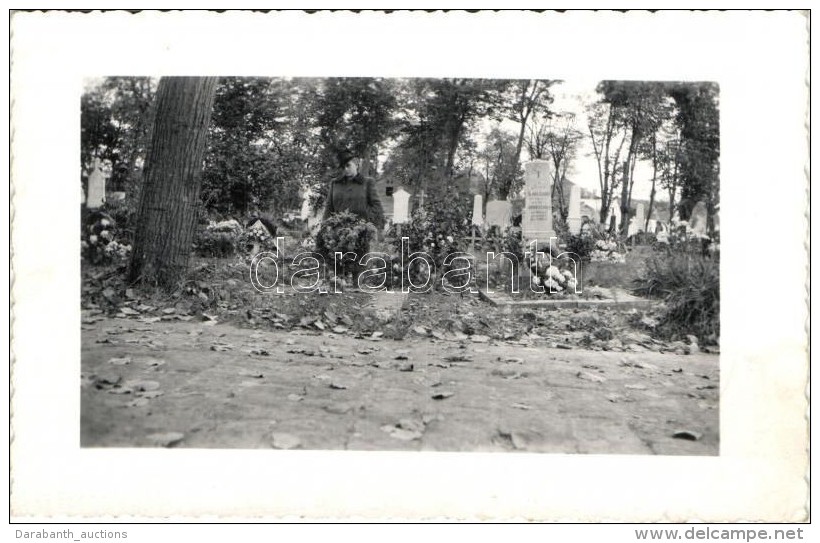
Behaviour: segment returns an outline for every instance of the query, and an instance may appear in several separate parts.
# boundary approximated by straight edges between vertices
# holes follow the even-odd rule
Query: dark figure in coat
[[[384,224],[384,212],[375,187],[374,179],[363,177],[358,170],[358,163],[355,156],[351,152],[344,151],[338,155],[340,166],[344,172],[332,181],[328,194],[324,218],[328,217],[333,213],[348,211],[362,219],[373,224],[380,230]]]

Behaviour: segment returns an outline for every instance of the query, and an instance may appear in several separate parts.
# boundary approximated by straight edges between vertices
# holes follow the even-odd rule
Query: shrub
[[[582,233],[578,235],[568,234],[565,240],[566,247],[564,251],[576,254],[583,261],[589,261],[592,253],[595,248],[595,244],[596,242],[593,236],[587,233]]]
[[[363,220],[347,211],[336,213],[324,220],[316,236],[315,243],[315,251],[322,256],[328,266],[332,265],[335,253],[343,253],[351,252],[356,255],[357,260],[369,251],[370,243],[377,233],[374,225]],[[349,259],[345,259],[337,264],[344,275],[349,272],[355,273],[357,267],[356,263]]]
[[[240,224],[234,220],[226,220],[228,221],[216,222],[212,221],[203,229],[201,229],[197,232],[194,243],[194,251],[200,256],[218,258],[223,258],[233,256],[237,251],[238,242],[243,230]]]
[[[408,238],[408,253],[421,252],[428,254],[439,272],[448,271],[443,262],[448,254],[465,251],[466,245],[464,239],[470,234],[470,211],[467,205],[467,199],[460,197],[456,191],[446,194],[431,194],[424,207],[416,209],[412,214],[408,223],[402,225],[402,237]],[[388,234],[391,238],[395,254],[401,255],[401,238],[397,236],[397,230],[394,224]],[[424,269],[422,263],[417,260],[409,273],[417,275]]]
[[[708,256],[686,253],[673,253],[660,257],[655,257],[647,262],[645,276],[637,281],[636,293],[663,299],[667,307],[660,320],[659,330],[666,336],[696,335],[702,342],[719,337],[720,295],[719,253]]]

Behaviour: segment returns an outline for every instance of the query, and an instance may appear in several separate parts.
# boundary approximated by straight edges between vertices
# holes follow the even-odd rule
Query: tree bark
[[[184,277],[187,270],[199,203],[203,159],[218,77],[163,77],[159,83],[156,99],[156,109],[150,149],[145,166],[133,251],[129,267],[129,281],[157,285],[168,290],[176,286]]]

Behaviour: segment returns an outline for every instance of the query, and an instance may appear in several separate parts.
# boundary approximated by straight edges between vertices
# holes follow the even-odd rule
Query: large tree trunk
[[[203,159],[218,77],[163,77],[159,83],[156,99],[156,110],[150,150],[147,157],[139,206],[134,246],[129,268],[129,281],[158,285],[169,290],[182,280],[187,270],[199,200]]]

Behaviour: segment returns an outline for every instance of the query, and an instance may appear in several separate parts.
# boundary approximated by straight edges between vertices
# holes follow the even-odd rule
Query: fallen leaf
[[[349,330],[347,327],[343,326],[336,326],[331,330],[335,333],[337,333],[339,334],[347,332]]]
[[[399,366],[399,371],[404,372],[410,372],[414,371],[414,365],[411,363],[407,363]]]
[[[488,336],[484,335],[472,335],[474,336],[470,336],[471,341],[477,343],[485,343],[489,341],[490,339]]]
[[[628,389],[639,390],[645,390],[648,388],[644,385],[640,384],[627,384],[623,386]]]
[[[232,349],[232,345],[226,344],[215,344],[217,345],[212,345],[210,348],[211,351],[223,352],[228,351]]]
[[[299,325],[303,327],[309,326],[311,324],[316,320],[316,318],[311,316],[305,316],[300,319]]]
[[[301,440],[297,437],[293,435],[285,433],[273,433],[271,442],[273,447],[277,449],[287,450],[301,447]]]
[[[164,393],[163,391],[157,390],[153,390],[151,391],[145,392],[141,394],[140,395],[141,398],[152,399],[163,395]]]
[[[115,386],[107,390],[107,393],[121,395],[130,394],[134,391],[130,387],[122,386]]]
[[[155,381],[150,381],[146,380],[144,381],[126,381],[123,386],[129,387],[136,392],[144,392],[158,390],[160,387],[160,383]]]
[[[324,330],[325,329],[325,325],[324,324],[321,320],[318,320],[313,323],[316,328],[320,330]]]
[[[172,307],[170,307],[162,309],[162,313],[167,315],[176,313],[176,308]]]
[[[432,399],[437,400],[442,400],[453,396],[455,392],[447,391],[440,391],[433,395],[432,394]]]
[[[124,405],[124,407],[143,407],[149,405],[149,399],[143,397],[139,397],[141,398],[136,398],[129,402]]]
[[[162,447],[171,447],[177,444],[184,439],[184,434],[177,432],[169,432],[165,433],[157,433],[147,436],[148,440],[151,441],[154,445]]]
[[[118,375],[105,375],[101,376],[96,376],[94,379],[94,383],[97,388],[102,388],[119,384],[122,380],[122,376]]]
[[[520,403],[515,403],[511,404],[511,407],[518,409],[525,410],[530,410],[533,408],[532,407],[526,404]]]
[[[416,334],[423,335],[427,335],[427,329],[424,327],[422,326],[418,326],[413,329]]]
[[[575,375],[579,378],[593,382],[601,383],[607,380],[606,378],[589,372],[582,372],[580,371]]]
[[[323,406],[323,410],[329,413],[334,414],[345,414],[349,412],[353,409],[353,406],[348,404],[331,404]]]
[[[449,362],[472,361],[472,356],[468,354],[453,354],[455,355],[450,355],[443,357],[444,360]]]
[[[410,430],[392,425],[386,425],[381,427],[381,429],[389,434],[393,438],[404,441],[410,441],[420,439],[423,435],[422,433],[416,430]]]
[[[115,365],[126,365],[131,363],[132,359],[129,357],[117,357],[109,359],[108,363]]]
[[[140,312],[130,308],[127,307],[123,307],[119,309],[120,313],[130,316],[138,315],[141,313]]]
[[[340,390],[344,390],[348,388],[345,384],[334,381],[331,381],[329,387],[332,389]]]
[[[304,400],[304,396],[297,394],[292,394],[294,393],[287,395],[287,399],[290,401],[296,402]]]
[[[695,441],[699,440],[703,436],[700,433],[687,430],[680,430],[673,433],[672,436],[674,438]]]

